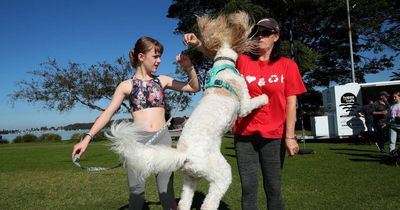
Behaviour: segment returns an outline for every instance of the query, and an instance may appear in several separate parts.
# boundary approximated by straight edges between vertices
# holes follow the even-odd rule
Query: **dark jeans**
[[[372,123],[367,123],[366,126],[367,127],[367,131],[373,131],[373,127],[374,127]]]
[[[257,136],[239,136],[235,135],[235,147],[239,172],[242,188],[242,210],[258,210],[258,203],[257,199],[258,189],[258,170],[260,165],[263,178],[263,185],[266,196],[268,210],[280,210],[284,209],[284,203],[281,196],[281,175],[285,153],[285,146],[280,139],[267,139]]]
[[[381,150],[384,150],[384,145],[386,140],[388,136],[388,127],[386,126],[384,126],[377,124],[376,123],[374,128],[376,133],[376,140],[378,145]]]

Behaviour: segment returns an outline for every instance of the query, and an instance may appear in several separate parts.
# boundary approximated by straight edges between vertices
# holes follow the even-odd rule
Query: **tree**
[[[32,76],[31,82],[24,80],[17,82],[18,89],[11,94],[11,100],[14,104],[18,100],[25,100],[30,103],[35,103],[42,102],[45,109],[56,110],[62,112],[69,110],[77,104],[81,104],[91,109],[102,111],[105,109],[96,104],[97,101],[104,99],[111,100],[114,91],[119,83],[128,77],[128,73],[130,69],[128,62],[123,58],[116,59],[116,65],[112,65],[105,62],[86,67],[86,65],[72,62],[69,62],[66,67],[60,66],[55,59],[51,59],[39,65],[44,69],[29,72]],[[128,110],[127,104],[122,105]]]
[[[282,25],[281,40],[289,41],[292,33],[296,50],[295,59],[299,65],[308,89],[318,86],[328,86],[332,82],[343,84],[351,81],[349,45],[346,0],[271,0],[267,1],[259,0],[219,0],[215,1],[193,0],[174,0],[168,11],[167,17],[179,19],[175,33],[196,32],[195,23],[195,15],[209,14],[214,15],[241,10],[247,11],[256,21],[265,16],[275,17]],[[365,82],[365,74],[374,74],[392,67],[395,60],[399,58],[399,54],[392,53],[400,48],[398,40],[400,28],[399,14],[400,14],[398,1],[386,0],[364,0],[356,5],[351,11],[352,33],[353,47],[357,82]],[[291,52],[286,44],[286,53]],[[205,65],[204,69],[210,68]]]
[[[391,78],[392,81],[396,80],[400,80],[400,73],[398,72],[393,72],[393,74],[391,76],[392,80]]]
[[[123,56],[116,59],[115,64],[111,64],[104,62],[92,65],[88,67],[84,64],[69,62],[66,67],[60,66],[55,59],[50,59],[40,65],[42,69],[29,72],[32,76],[31,82],[24,80],[17,82],[18,89],[9,95],[13,104],[19,100],[25,100],[29,103],[41,103],[44,109],[49,109],[64,112],[69,110],[79,104],[98,111],[104,111],[106,108],[99,105],[100,100],[111,101],[114,92],[119,83],[129,78],[131,71],[130,63]],[[181,111],[185,109],[192,100],[186,92],[182,97],[175,93],[166,91],[166,114],[168,116],[172,108],[176,107]],[[127,113],[130,108],[128,104],[122,102],[122,106]],[[177,74],[181,74],[181,71],[177,70]]]
[[[276,18],[281,25],[282,53],[288,57],[292,57],[297,63],[307,87],[308,92],[299,98],[302,109],[298,111],[306,128],[310,128],[309,121],[310,116],[321,115],[322,97],[321,92],[315,91],[315,87],[327,87],[332,83],[343,84],[351,81],[349,42],[347,18],[346,0],[215,0],[211,1],[199,0],[174,0],[168,11],[167,17],[179,20],[174,33],[179,34],[193,32],[199,35],[196,26],[196,15],[208,14],[214,16],[223,13],[228,13],[240,10],[248,12],[255,21],[267,16]],[[399,58],[399,53],[392,53],[399,50],[400,25],[399,14],[399,1],[387,0],[365,0],[358,3],[351,11],[352,34],[356,82],[365,82],[365,74],[374,74],[393,67],[394,60]],[[212,62],[200,55],[192,55],[201,77],[210,69]],[[393,78],[398,78],[398,74],[394,73]],[[294,45],[294,52],[290,47]]]

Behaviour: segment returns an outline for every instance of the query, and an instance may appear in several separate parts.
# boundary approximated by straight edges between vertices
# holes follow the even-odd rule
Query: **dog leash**
[[[75,166],[83,170],[92,171],[104,171],[114,169],[122,166],[122,163],[120,163],[117,165],[110,168],[100,167],[95,167],[91,166],[87,167],[85,166],[81,166],[79,162],[78,155],[80,153],[76,154],[75,155],[72,161]],[[85,134],[80,138],[80,142],[82,141],[84,136],[85,136]]]
[[[81,166],[78,160],[78,156],[76,154],[73,160],[73,164],[79,168],[83,170],[92,171],[104,171],[114,169],[122,166],[122,163],[119,164],[115,166],[110,168],[100,167],[89,167]]]

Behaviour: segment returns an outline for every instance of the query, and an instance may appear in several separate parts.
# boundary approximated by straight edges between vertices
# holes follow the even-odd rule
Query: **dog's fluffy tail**
[[[143,130],[138,126],[130,122],[123,121],[119,123],[113,123],[111,127],[111,134],[105,134],[112,141],[111,148],[112,150],[124,158],[129,166],[139,179],[144,179],[153,173],[156,173],[168,171],[175,171],[182,166],[185,160],[185,155],[174,148],[162,145],[146,145],[138,141],[143,140]]]

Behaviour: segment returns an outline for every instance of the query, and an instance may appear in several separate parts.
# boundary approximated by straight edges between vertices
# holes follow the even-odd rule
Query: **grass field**
[[[359,209],[374,209],[378,210],[391,209],[399,209],[400,203],[400,167],[396,167],[385,159],[386,154],[378,153],[375,145],[357,145],[349,143],[308,143],[307,148],[313,149],[316,153],[291,157],[287,157],[285,161],[282,190],[287,209],[313,210],[336,209],[354,210]],[[73,144],[64,142],[62,143],[32,143],[0,145],[0,209],[124,209],[128,202],[126,169],[122,168],[100,172],[89,172],[81,170],[75,167],[69,159]],[[232,167],[233,181],[227,193],[220,204],[220,209],[240,209],[240,183],[237,170],[233,145],[231,138],[226,138],[223,142],[222,151]],[[108,150],[107,142],[98,142],[91,145],[80,163],[84,166],[98,166],[109,167],[118,164],[118,157]],[[146,192],[147,205],[150,210],[161,209],[156,191],[154,176],[147,181]],[[201,180],[192,209],[198,209],[207,191],[208,184]],[[175,175],[175,193],[178,200],[181,190],[181,178],[178,171]],[[260,186],[259,199],[260,209],[265,209],[265,200]]]

